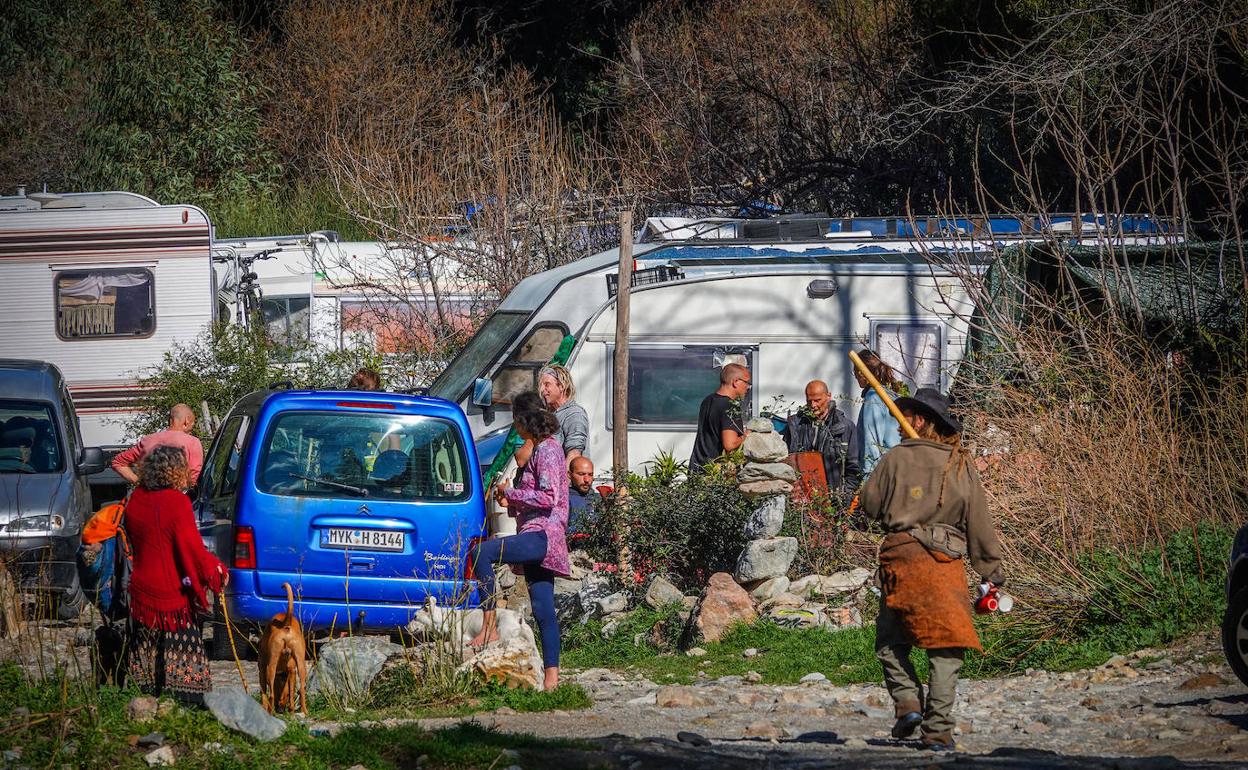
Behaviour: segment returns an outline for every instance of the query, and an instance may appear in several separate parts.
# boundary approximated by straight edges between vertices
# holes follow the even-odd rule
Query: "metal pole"
[[[627,509],[628,439],[628,394],[630,295],[633,264],[632,235],[632,211],[620,212],[620,233],[619,266],[617,278],[615,352],[613,364],[612,394],[613,434],[613,479],[616,490],[616,514],[620,517],[622,538],[618,565],[620,578],[628,584],[631,574],[630,556],[627,544],[629,526]]]

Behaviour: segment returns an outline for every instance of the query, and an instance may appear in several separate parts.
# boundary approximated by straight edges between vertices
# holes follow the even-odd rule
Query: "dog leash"
[[[249,687],[242,669],[241,662],[237,653],[232,632],[232,623],[229,616],[228,604],[222,593],[219,598],[223,610],[227,634],[237,671],[245,693],[249,695]]]

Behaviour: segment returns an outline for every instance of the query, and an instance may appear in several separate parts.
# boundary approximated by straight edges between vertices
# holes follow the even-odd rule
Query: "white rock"
[[[788,578],[783,575],[766,579],[759,583],[750,590],[750,595],[755,601],[760,602],[768,600],[784,594],[790,590],[790,582]]]
[[[686,651],[686,655],[690,657],[702,657],[706,655],[708,651],[703,648],[695,646]]]
[[[684,598],[681,591],[664,577],[656,575],[650,582],[645,595],[644,600],[647,605],[655,609],[671,604],[681,604]]]
[[[762,463],[778,462],[785,459],[789,453],[784,440],[779,434],[772,432],[752,432],[744,438],[742,448],[746,459]]]
[[[761,503],[750,516],[745,526],[745,534],[748,539],[770,538],[778,535],[782,527],[788,499],[783,495],[775,495],[762,499]]]
[[[160,766],[174,766],[176,759],[171,747],[166,745],[158,747],[144,756],[145,761],[148,765],[153,767]]]
[[[618,612],[625,612],[628,608],[629,596],[628,592],[620,591],[598,599],[594,604],[596,614],[600,616]]]
[[[820,672],[812,672],[800,678],[798,683],[814,683],[827,681],[827,676]]]
[[[781,537],[750,541],[746,546],[738,560],[734,576],[739,584],[784,575],[797,554],[798,542],[794,537]]]

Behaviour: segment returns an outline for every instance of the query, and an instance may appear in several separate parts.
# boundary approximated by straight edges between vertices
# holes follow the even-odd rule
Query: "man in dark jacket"
[[[805,388],[806,406],[788,417],[785,433],[785,440],[790,452],[816,451],[822,455],[829,491],[852,495],[860,482],[861,477],[855,444],[855,424],[835,406],[825,381],[816,380],[808,383]]]

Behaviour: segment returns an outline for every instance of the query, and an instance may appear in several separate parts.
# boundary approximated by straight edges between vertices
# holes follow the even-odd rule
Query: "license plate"
[[[398,532],[379,530],[339,528],[329,528],[321,530],[321,547],[361,550],[386,551],[403,551],[405,546],[405,536],[403,532]]]

